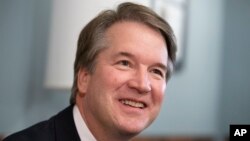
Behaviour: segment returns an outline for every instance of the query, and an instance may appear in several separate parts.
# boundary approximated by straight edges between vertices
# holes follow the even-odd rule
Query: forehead
[[[145,33],[140,35],[143,36],[150,34],[153,35],[157,36],[160,40],[161,39],[165,41],[165,40],[160,31],[159,30],[149,26],[144,23],[139,22],[135,21],[120,21],[115,23],[108,28],[105,33],[105,36],[109,38],[113,38],[117,37],[122,34],[126,34],[131,36],[133,32],[143,33]],[[147,33],[149,33],[148,34],[144,34]]]
[[[108,29],[105,34],[105,37],[107,41],[108,50],[114,52],[127,52],[131,53],[135,55],[143,54],[155,59],[159,59],[164,60],[165,64],[167,60],[168,56],[167,50],[167,46],[164,38],[160,32],[144,24],[136,22],[128,21],[122,21],[124,22],[120,22],[116,23],[110,27]]]

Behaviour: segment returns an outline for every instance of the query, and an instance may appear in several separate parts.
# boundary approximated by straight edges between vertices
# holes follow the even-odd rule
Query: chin
[[[121,133],[128,136],[136,136],[137,135],[144,130],[147,126],[145,125],[140,125],[132,124],[128,124],[120,128],[120,133]]]
[[[120,134],[123,136],[125,136],[129,138],[131,138],[138,135],[142,130],[120,130]]]

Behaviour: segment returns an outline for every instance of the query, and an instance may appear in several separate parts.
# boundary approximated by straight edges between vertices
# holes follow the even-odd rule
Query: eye
[[[130,66],[130,62],[127,60],[122,60],[117,63],[124,66],[128,66],[129,67]]]
[[[132,67],[132,63],[130,61],[126,60],[121,60],[117,62],[116,65],[119,69],[124,69],[122,70],[127,69]]]
[[[164,72],[162,70],[158,69],[152,69],[154,70],[150,71],[158,76],[161,76],[159,77],[164,78],[165,76],[164,77]]]

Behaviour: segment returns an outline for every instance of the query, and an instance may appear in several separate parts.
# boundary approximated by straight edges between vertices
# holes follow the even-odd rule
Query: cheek
[[[93,79],[94,80],[98,82],[96,83],[103,84],[99,87],[103,87],[103,85],[104,85],[109,84],[113,81],[116,81],[113,79],[115,79],[113,71],[108,67],[104,67],[100,68],[97,68]]]
[[[156,104],[157,105],[161,105],[163,100],[164,94],[165,93],[155,93],[154,98],[153,98]]]
[[[105,85],[112,90],[115,90],[119,88],[128,80],[130,76],[126,73],[124,73],[115,69],[116,68],[111,68],[109,69],[108,69],[107,73],[102,76],[105,81]]]
[[[164,84],[157,84],[156,86],[155,84],[153,91],[153,95],[152,96],[155,103],[155,104],[160,105],[161,105],[162,102],[165,94],[166,85]]]

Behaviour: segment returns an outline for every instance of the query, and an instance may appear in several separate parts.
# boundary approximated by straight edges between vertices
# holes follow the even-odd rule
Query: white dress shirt
[[[81,141],[96,141],[96,140],[90,131],[82,117],[79,110],[77,106],[75,105],[73,108],[73,116],[75,125],[77,129],[78,134],[80,137]]]

